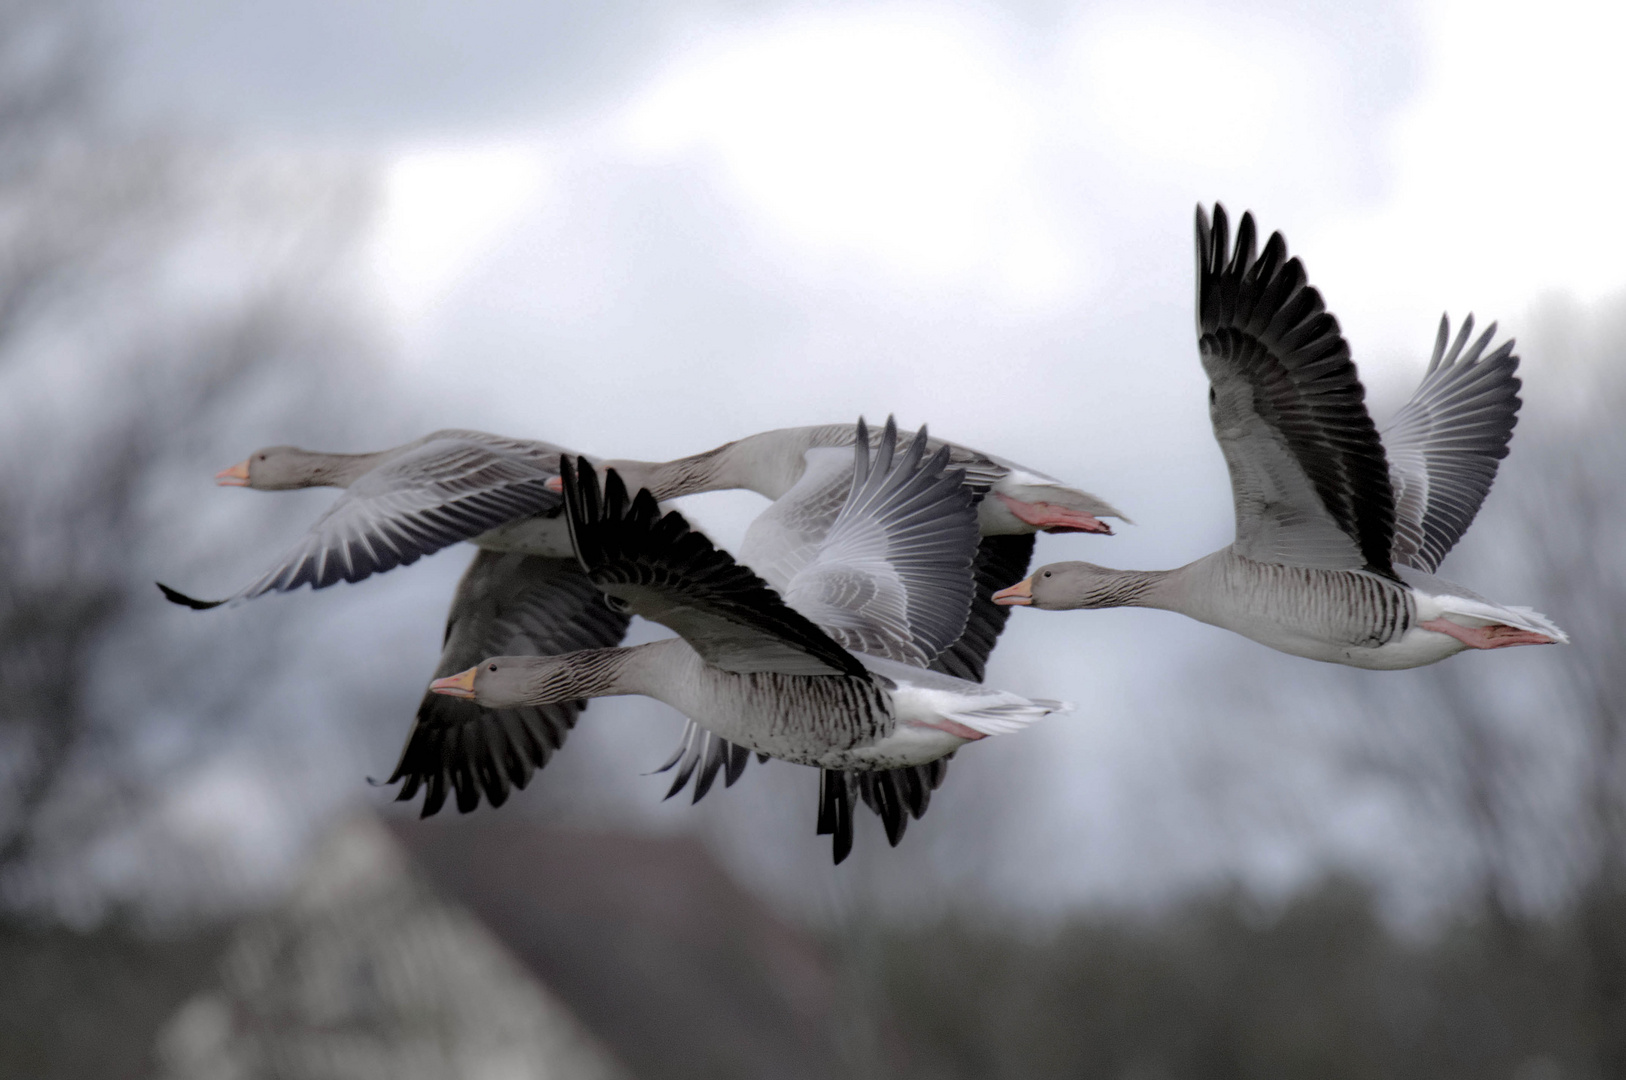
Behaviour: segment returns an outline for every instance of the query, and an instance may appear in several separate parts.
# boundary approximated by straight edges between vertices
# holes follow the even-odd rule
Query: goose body
[[[872,459],[867,438],[850,453],[851,483],[833,524],[781,594],[692,529],[676,511],[662,515],[649,489],[630,499],[618,473],[608,469],[603,490],[588,462],[563,469],[566,515],[583,569],[617,609],[634,612],[675,629],[680,638],[632,648],[589,649],[556,656],[490,658],[458,675],[435,680],[430,689],[494,708],[527,707],[596,696],[643,694],[669,703],[719,741],[718,761],[733,760],[735,747],[825,769],[819,827],[836,834],[837,862],[851,846],[850,803],[855,787],[881,815],[895,844],[910,814],[924,812],[924,795],[941,780],[940,760],[968,741],[1015,730],[1061,707],[1058,703],[1021,697],[927,669],[925,665],[962,635],[975,590],[972,568],[978,541],[974,500],[957,469],[944,474],[950,454],[943,447],[925,464],[923,431],[898,461],[891,423]]]
[[[449,428],[388,450],[351,455],[270,446],[216,475],[221,484],[269,491],[329,485],[345,492],[288,553],[250,585],[223,600],[198,600],[160,583],[166,598],[197,610],[239,604],[268,593],[358,581],[462,540],[481,548],[453,598],[438,677],[495,653],[537,655],[619,643],[627,619],[611,627],[600,615],[603,605],[582,605],[583,594],[596,597],[577,565],[559,491],[560,458],[570,453],[554,444]],[[775,500],[749,531],[743,554],[780,588],[789,583],[792,567],[826,537],[849,491],[858,424],[832,424],[768,431],[672,463],[614,462],[640,487],[653,487],[663,498],[740,487]],[[1028,569],[1036,530],[1111,532],[1097,516],[1123,516],[1106,502],[1032,470],[953,443],[930,441],[933,452],[945,449],[975,499],[980,541],[973,566],[974,601],[960,636],[929,661],[937,671],[977,683],[1010,613],[990,599],[996,589]],[[430,694],[425,697],[391,780],[403,783],[398,798],[410,799],[423,790],[425,816],[437,812],[452,792],[465,813],[485,800],[501,806],[513,787],[522,787],[564,739],[578,709],[566,703],[540,711],[492,710]],[[727,784],[738,778],[750,755],[693,724],[668,768],[678,769],[673,795],[699,770],[694,792],[698,800],[722,767]],[[878,449],[884,432],[866,432],[865,446]]]
[[[1054,703],[1043,703],[892,661],[855,654],[865,673],[856,675],[795,675],[774,671],[734,672],[710,664],[682,638],[676,638],[579,657],[570,688],[586,697],[640,695],[658,699],[689,717],[704,717],[703,728],[732,744],[788,762],[832,770],[888,770],[923,765],[943,758],[968,742],[1018,728],[1049,711]],[[488,701],[533,701],[557,693],[538,684],[529,684],[507,697],[489,696]]]
[[[1201,207],[1197,215],[1199,349],[1211,383],[1209,412],[1232,479],[1237,539],[1225,549],[1170,572],[1121,571],[1079,562],[1051,564],[992,596],[995,603],[1056,609],[1143,606],[1173,610],[1296,656],[1364,668],[1399,669],[1431,664],[1463,650],[1568,641],[1562,631],[1539,612],[1494,603],[1434,576],[1434,570],[1472,522],[1507,451],[1520,403],[1512,341],[1490,351],[1495,325],[1471,342],[1471,316],[1453,341],[1443,318],[1424,382],[1380,438],[1366,411],[1363,391],[1339,328],[1277,232],[1257,254],[1252,216],[1244,214],[1232,251],[1224,208],[1216,207],[1212,228]]]
[[[1054,564],[1038,571],[1027,595],[1049,598],[1073,590],[1092,607],[1133,606],[1166,609],[1233,632],[1277,650],[1310,659],[1380,670],[1404,669],[1433,663],[1472,646],[1461,638],[1437,628],[1441,619],[1470,631],[1497,626],[1562,639],[1562,633],[1543,616],[1529,610],[1498,605],[1443,580],[1406,567],[1396,568],[1399,580],[1363,570],[1335,570],[1257,562],[1226,548],[1176,570],[1159,572],[1114,571],[1085,564]],[[1039,606],[1062,606],[1049,599]]]

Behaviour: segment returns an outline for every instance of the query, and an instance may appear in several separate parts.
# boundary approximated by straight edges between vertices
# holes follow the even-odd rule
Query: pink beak
[[[215,482],[221,486],[249,486],[249,459],[222,470],[215,475]]]
[[[562,476],[552,476],[545,482],[545,486],[549,491],[557,493],[562,493],[563,489],[563,483]]]
[[[472,699],[476,696],[473,684],[478,669],[476,665],[458,674],[433,680],[428,688],[433,692],[447,696]]]
[[[1011,586],[994,593],[991,598],[995,603],[1004,606],[1031,606],[1033,602],[1031,591],[1032,578],[1030,577]]]

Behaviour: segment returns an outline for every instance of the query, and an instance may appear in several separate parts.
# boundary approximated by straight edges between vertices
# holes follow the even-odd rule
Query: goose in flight
[[[465,540],[485,549],[569,559],[568,535],[559,516],[559,460],[570,452],[552,444],[464,430],[441,430],[390,450],[359,454],[315,452],[288,446],[266,447],[216,475],[217,484],[271,491],[333,485],[345,493],[269,571],[223,600],[199,600],[159,582],[159,588],[170,601],[199,610],[240,603],[270,593],[359,581]],[[845,466],[851,454],[821,455],[821,451],[853,447],[855,425],[824,425],[764,432],[695,456],[663,463],[609,461],[634,489],[650,488],[661,501],[690,494],[740,488],[756,491],[776,503],[757,525],[756,553],[765,559],[800,549],[831,526],[848,482]],[[945,446],[969,488],[981,499],[978,516],[981,535],[1017,538],[983,552],[991,577],[1031,551],[1035,531],[1112,532],[1101,517],[1125,517],[1106,502],[1037,472],[959,445],[933,442],[932,451]],[[1004,625],[998,607],[990,605],[986,617]]]
[[[631,648],[592,649],[551,656],[494,657],[431,684],[431,690],[494,708],[523,708],[609,695],[640,694],[663,700],[733,747],[823,769],[818,831],[832,834],[835,862],[851,848],[854,775],[873,774],[870,794],[894,844],[934,783],[932,766],[970,740],[1016,731],[1064,705],[997,690],[927,669],[926,663],[961,637],[973,597],[972,565],[978,541],[976,501],[943,446],[927,461],[924,430],[898,455],[891,426],[872,455],[864,437],[849,452],[849,488],[826,535],[780,591],[718,549],[674,511],[663,514],[647,488],[631,498],[618,472],[608,469],[602,487],[590,462],[563,463],[566,516],[583,570],[616,607],[664,624],[680,636]]]
[[[552,444],[463,430],[442,430],[390,450],[360,454],[325,453],[284,446],[262,448],[215,477],[219,484],[271,491],[330,485],[345,492],[288,553],[253,583],[224,600],[199,600],[159,583],[170,601],[200,610],[245,602],[268,593],[359,581],[466,539],[480,548],[452,599],[437,677],[461,670],[484,656],[551,653],[620,644],[628,619],[622,615],[611,621],[573,555],[560,499],[559,460],[570,452]],[[743,553],[782,586],[786,569],[828,533],[848,491],[857,424],[782,429],[760,433],[694,456],[664,463],[621,461],[609,463],[666,498],[738,486],[776,500],[753,524]],[[978,504],[979,545],[974,566],[975,597],[963,633],[929,663],[933,670],[978,682],[1010,612],[990,599],[998,587],[1028,571],[1036,530],[1111,533],[1102,517],[1125,516],[1103,500],[1028,468],[952,443],[931,440],[928,450],[946,449]],[[438,813],[450,792],[465,813],[485,799],[496,807],[541,768],[569,731],[581,706],[570,702],[535,710],[491,710],[426,692],[391,781],[402,783],[397,798],[408,801],[424,791],[423,815]],[[666,771],[677,768],[671,798],[694,778],[694,800],[704,797],[719,772],[730,786],[748,762],[748,752],[691,723]],[[947,769],[946,758],[896,784],[913,792],[917,815]],[[874,773],[845,778],[872,809],[885,804]],[[865,428],[867,445],[877,448],[886,433]]]
[[[1254,218],[1244,213],[1231,249],[1226,211],[1216,204],[1212,227],[1201,206],[1196,216],[1198,349],[1210,382],[1210,415],[1232,479],[1237,539],[1225,549],[1171,571],[1124,571],[1078,562],[1052,563],[993,596],[995,603],[1057,609],[1141,606],[1176,611],[1294,655],[1371,669],[1404,669],[1433,663],[1466,649],[1567,642],[1567,637],[1550,619],[1530,609],[1497,604],[1433,575],[1478,512],[1507,448],[1520,404],[1512,340],[1490,351],[1495,325],[1471,342],[1472,318],[1453,339],[1443,318],[1425,378],[1380,438],[1364,404],[1364,391],[1338,325],[1277,232],[1257,252]]]

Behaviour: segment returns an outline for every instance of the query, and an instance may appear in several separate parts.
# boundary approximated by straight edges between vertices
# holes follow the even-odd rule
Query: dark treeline
[[[1092,1078],[1119,1080],[1228,1080],[1247,1077],[1592,1080],[1626,1076],[1622,1047],[1626,1026],[1616,1009],[1601,933],[1626,931],[1626,895],[1585,895],[1564,916],[1544,919],[1460,916],[1425,936],[1398,933],[1381,917],[1370,890],[1340,877],[1298,894],[1279,909],[1267,910],[1241,889],[1192,901],[1160,915],[1083,913],[1042,934],[985,918],[959,918],[913,929],[874,927],[832,940],[830,947],[874,980],[862,996],[873,1030],[847,1044],[854,1074],[913,1080]],[[11,976],[0,983],[0,1077],[152,1076],[155,1041],[182,1001],[213,980],[226,937],[218,927],[158,938],[110,925],[90,934],[7,921],[0,929],[0,961]]]
[[[1270,913],[1239,891],[1194,901],[1160,917],[1080,914],[1046,935],[1007,930],[987,919],[951,921],[911,931],[883,931],[868,938],[877,952],[866,959],[894,1029],[882,1037],[884,1074],[917,1080],[1012,1078],[1133,1078],[1137,1080],[1262,1077],[1558,1080],[1626,1076],[1625,1028],[1608,959],[1614,952],[1597,934],[1626,930],[1626,895],[1585,895],[1561,918],[1460,917],[1426,937],[1398,934],[1381,918],[1370,891],[1349,879],[1331,879]]]

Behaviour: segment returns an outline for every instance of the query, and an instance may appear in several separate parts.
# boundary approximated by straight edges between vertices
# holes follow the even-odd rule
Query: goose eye
[[[1048,571],[1043,572],[1043,577],[1048,578],[1052,577],[1052,572]]]
[[[497,665],[493,663],[493,664],[488,665],[488,670],[492,672],[497,671]]]
[[[263,453],[257,456],[259,460],[263,461],[267,459],[267,455]]]

